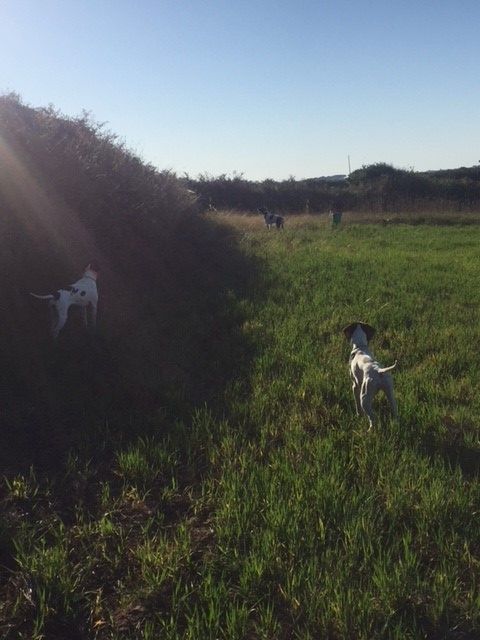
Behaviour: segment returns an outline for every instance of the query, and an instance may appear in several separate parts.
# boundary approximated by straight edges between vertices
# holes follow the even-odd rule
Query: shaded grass
[[[269,234],[258,220],[227,219],[225,224],[235,226],[243,253],[262,267],[248,285],[228,294],[238,327],[231,337],[221,334],[225,352],[235,359],[236,375],[223,379],[221,404],[216,401],[172,421],[173,411],[133,417],[131,442],[100,432],[85,451],[78,451],[46,482],[29,473],[9,477],[3,488],[4,525],[0,532],[5,551],[0,616],[5,637],[16,637],[181,638],[476,638],[480,632],[479,531],[479,363],[472,347],[479,339],[479,229],[390,226],[346,226],[338,230],[312,225]],[[390,420],[384,400],[377,398],[380,426],[368,433],[366,422],[355,417],[347,371],[348,348],[339,329],[356,317],[377,326],[373,350],[384,364],[399,360],[394,382],[401,415],[398,424]],[[109,467],[85,455],[95,447],[108,451]],[[253,348],[247,359],[230,344],[240,336]]]
[[[23,291],[16,291],[17,302],[10,310],[11,317],[1,340],[3,363],[0,373],[0,400],[2,407],[0,439],[0,466],[7,472],[26,472],[32,464],[48,471],[66,459],[71,448],[82,448],[86,456],[103,458],[106,451],[123,441],[162,430],[164,425],[189,416],[196,405],[208,402],[210,407],[223,408],[223,393],[226,382],[238,373],[238,362],[250,359],[253,347],[239,329],[245,312],[237,301],[255,272],[256,265],[239,251],[231,231],[219,228],[204,220],[198,219],[189,223],[181,244],[177,243],[175,256],[164,251],[161,259],[169,262],[168,270],[152,275],[153,289],[133,278],[120,287],[115,280],[99,277],[100,303],[99,326],[95,336],[86,334],[75,308],[64,330],[55,345],[47,334],[48,322],[46,305],[39,306]],[[10,292],[17,287],[11,283]]]

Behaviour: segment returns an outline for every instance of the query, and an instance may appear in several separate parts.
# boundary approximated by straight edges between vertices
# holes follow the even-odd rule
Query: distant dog
[[[268,229],[272,228],[274,225],[278,229],[284,229],[284,217],[269,211],[267,208],[263,207],[258,210],[263,215],[265,223]]]
[[[389,402],[393,416],[397,418],[397,407],[393,390],[393,381],[389,372],[396,367],[397,361],[391,367],[382,367],[374,358],[368,347],[368,343],[373,337],[375,330],[370,325],[360,322],[354,322],[343,329],[345,336],[351,343],[353,348],[350,355],[350,372],[357,415],[365,414],[369,421],[369,429],[374,425],[374,415],[372,407],[372,401],[378,390],[382,389],[385,393]]]
[[[86,327],[88,327],[88,315],[89,315],[91,327],[95,328],[97,311],[98,295],[96,280],[97,280],[98,270],[94,264],[90,263],[85,269],[83,276],[75,283],[59,290],[52,294],[45,295],[29,294],[39,299],[49,300],[50,307],[53,315],[51,328],[53,337],[56,339],[67,321],[69,308],[73,305],[81,307],[84,322]]]

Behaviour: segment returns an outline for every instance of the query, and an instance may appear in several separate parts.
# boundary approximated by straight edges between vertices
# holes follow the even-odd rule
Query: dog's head
[[[366,323],[357,321],[350,324],[343,328],[343,332],[347,340],[358,345],[367,345],[370,340],[374,337],[375,333],[375,329],[371,326]]]
[[[84,274],[86,274],[90,275],[96,279],[97,275],[98,277],[99,269],[98,264],[95,262],[90,262],[85,268],[84,270]]]

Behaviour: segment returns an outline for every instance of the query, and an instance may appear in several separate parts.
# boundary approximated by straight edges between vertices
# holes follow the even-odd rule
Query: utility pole
[[[348,155],[348,170],[350,176],[351,170],[350,159],[350,155]]]

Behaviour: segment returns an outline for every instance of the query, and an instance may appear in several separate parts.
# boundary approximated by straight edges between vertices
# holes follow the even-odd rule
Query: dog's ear
[[[358,323],[356,322],[348,325],[342,329],[343,332],[347,340],[350,340],[353,333]]]
[[[372,340],[375,334],[375,329],[371,326],[365,323],[359,323],[364,331],[367,337],[368,341]]]
[[[365,333],[368,341],[369,341],[374,337],[375,333],[375,329],[371,326],[363,322],[358,321],[350,324],[343,328],[343,332],[347,340],[350,340],[353,333],[357,326],[360,326]]]
[[[85,267],[85,271],[89,270],[93,271],[97,273],[99,272],[99,268],[97,263],[95,262],[91,262]]]

